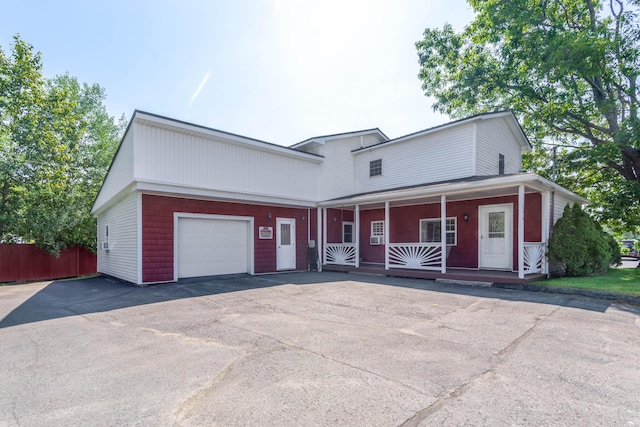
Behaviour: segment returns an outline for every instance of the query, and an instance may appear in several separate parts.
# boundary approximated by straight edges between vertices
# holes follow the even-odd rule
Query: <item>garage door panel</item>
[[[178,276],[182,278],[226,274],[245,273],[249,271],[248,260],[248,249],[249,225],[248,221],[219,219],[189,218],[179,218],[178,227]]]

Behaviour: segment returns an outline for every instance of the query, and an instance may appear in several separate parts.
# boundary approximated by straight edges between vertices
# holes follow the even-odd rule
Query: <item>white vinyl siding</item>
[[[553,205],[554,218],[553,223],[555,224],[563,215],[565,207],[570,203],[570,201],[564,197],[560,196],[556,193],[554,199],[554,207]]]
[[[322,150],[322,154],[325,158],[319,170],[319,194],[320,200],[326,200],[349,195],[354,193],[354,158],[351,151],[360,147],[360,137],[350,137],[352,138],[337,139],[326,142]],[[367,177],[369,171],[367,162]]]
[[[496,118],[477,122],[476,171],[476,175],[481,176],[490,176],[499,174],[499,154],[504,155],[504,174],[511,174],[520,173],[522,166],[521,158],[522,154],[522,148],[517,137],[508,126],[505,118]]]
[[[131,183],[134,177],[134,151],[133,147],[134,129],[130,129],[123,141],[112,164],[108,174],[105,179],[99,194],[94,204],[97,207],[102,205]]]
[[[319,167],[317,162],[277,153],[222,138],[189,132],[179,132],[167,128],[136,123],[136,153],[139,154],[136,164],[136,176],[139,180],[205,189],[213,189],[225,192],[309,200],[317,198],[317,175]]]
[[[98,272],[113,276],[134,283],[138,283],[138,238],[137,205],[138,194],[134,193],[115,204],[100,215],[97,220],[98,237],[98,250],[97,254],[98,266]],[[109,225],[109,242],[111,250],[102,250],[101,243],[106,241],[106,225]]]
[[[430,183],[465,177],[469,177],[472,173],[472,125],[468,124],[457,127],[446,129],[398,142],[353,153],[355,158],[355,193],[384,190],[405,186]],[[382,158],[383,175],[371,179],[369,175],[370,169],[370,162]]]

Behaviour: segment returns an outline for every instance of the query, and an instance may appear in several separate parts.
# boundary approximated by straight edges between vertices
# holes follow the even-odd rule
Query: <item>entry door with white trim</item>
[[[296,244],[295,219],[285,218],[276,218],[276,228],[277,258],[277,270],[290,270],[296,268]]]
[[[501,205],[493,205],[479,206],[479,268],[508,269],[512,269],[513,238],[512,204],[503,204]]]

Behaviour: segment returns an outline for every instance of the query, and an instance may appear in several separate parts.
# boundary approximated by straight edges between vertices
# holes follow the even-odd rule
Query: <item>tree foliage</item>
[[[80,84],[76,78],[67,74],[48,79],[43,76],[41,56],[33,47],[16,36],[9,56],[0,49],[0,242],[33,242],[52,254],[56,254],[64,247],[75,245],[96,248],[95,223],[90,214],[90,209],[115,149],[124,125],[123,119],[118,122],[108,115],[104,103],[106,97],[104,89],[97,85]]]
[[[640,22],[638,16],[639,0],[468,0],[476,14],[474,21],[458,34],[449,24],[440,29],[427,29],[422,40],[416,43],[421,67],[419,76],[426,94],[435,97],[434,109],[456,117],[482,112],[509,109],[515,112],[536,148],[524,166],[547,177],[551,176],[551,155],[542,143],[551,141],[572,147],[560,151],[558,169],[559,183],[590,198],[593,203],[592,213],[616,226],[633,228],[640,226],[640,121],[638,114],[640,88],[637,80],[640,73]]]
[[[550,260],[562,263],[566,271],[566,275],[575,277],[602,274],[606,273],[612,264],[619,264],[621,260],[620,249],[613,237],[604,232],[579,205],[566,205],[562,216],[555,225],[548,246]]]

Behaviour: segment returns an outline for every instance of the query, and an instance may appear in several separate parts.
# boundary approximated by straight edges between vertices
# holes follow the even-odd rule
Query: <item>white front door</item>
[[[500,269],[512,269],[513,237],[512,204],[503,204],[499,205],[493,205],[479,206],[479,268]]]
[[[290,270],[296,268],[296,244],[295,219],[285,218],[277,218],[276,221],[277,265],[277,270]]]

